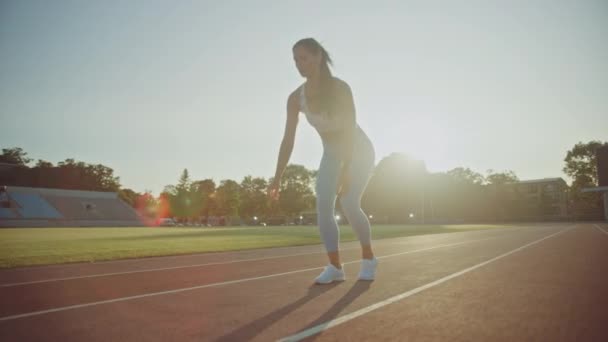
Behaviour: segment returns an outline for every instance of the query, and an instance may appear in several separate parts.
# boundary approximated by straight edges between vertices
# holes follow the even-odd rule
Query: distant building
[[[601,194],[602,198],[602,203],[603,211],[602,215],[604,220],[608,222],[608,144],[606,144],[601,147],[599,147],[596,151],[597,173],[598,185],[597,187],[589,187],[582,189],[582,193],[597,193]]]
[[[502,187],[506,194],[507,202],[505,208],[506,210],[505,215],[507,219],[518,220],[539,220],[543,221],[562,220],[568,219],[568,184],[561,178],[545,178],[543,179],[528,180],[505,184]]]

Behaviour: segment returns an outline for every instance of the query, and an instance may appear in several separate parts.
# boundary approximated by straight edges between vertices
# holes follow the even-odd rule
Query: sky
[[[225,0],[221,1],[31,1],[1,0],[0,9],[0,148],[21,147],[35,160],[41,159],[55,163],[70,158],[111,167],[124,187],[158,194],[166,185],[175,184],[185,167],[193,179],[238,180],[248,175],[267,178],[273,176],[285,124],[287,96],[304,81],[295,68],[291,48],[300,38],[313,37],[320,41],[334,59],[333,73],[352,86],[358,121],[376,147],[376,162],[396,151],[424,161],[430,173],[466,166],[478,172],[513,170],[521,180],[565,176],[562,170],[566,153],[579,141],[608,140],[608,3],[604,1],[354,1]],[[290,162],[317,169],[322,153],[320,138],[301,116]]]

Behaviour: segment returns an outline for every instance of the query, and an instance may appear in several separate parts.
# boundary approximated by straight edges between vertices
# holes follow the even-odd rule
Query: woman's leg
[[[337,188],[340,163],[338,159],[326,150],[323,155],[320,165],[316,181],[317,213],[318,224],[321,238],[324,244],[331,264],[337,268],[341,268],[339,253],[339,228],[335,218],[336,187]]]
[[[362,259],[372,259],[374,256],[371,245],[371,226],[366,214],[363,211],[360,204],[361,194],[357,194],[352,188],[340,198],[341,205],[345,215],[359,239],[362,249]]]
[[[345,215],[359,239],[362,249],[362,259],[373,259],[374,257],[371,245],[371,225],[366,215],[361,208],[361,198],[373,171],[375,160],[375,154],[371,143],[366,139],[362,138],[362,142],[355,151],[356,155],[354,156],[349,170],[351,182],[347,192],[340,197],[340,204]]]

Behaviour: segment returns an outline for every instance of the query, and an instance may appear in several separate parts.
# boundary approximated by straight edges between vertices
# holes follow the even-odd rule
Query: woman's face
[[[297,68],[299,72],[302,76],[307,78],[319,71],[318,70],[320,65],[321,59],[320,54],[316,55],[308,51],[304,46],[298,46],[293,49],[293,57]]]

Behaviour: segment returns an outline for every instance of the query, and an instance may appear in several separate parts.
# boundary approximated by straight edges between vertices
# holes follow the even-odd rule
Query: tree
[[[266,195],[266,190],[268,186],[268,182],[263,178],[254,178],[251,176],[245,176],[240,185],[240,205],[239,212],[241,217],[250,221],[255,216],[261,216],[266,214],[268,209],[268,203]]]
[[[176,187],[178,191],[180,190],[184,190],[184,191],[188,189],[190,185],[191,181],[190,180],[189,174],[187,169],[184,169],[179,179],[178,183]]]
[[[573,186],[580,188],[587,186],[598,185],[596,151],[599,147],[608,146],[608,142],[593,141],[586,143],[578,142],[572,149],[568,151],[564,161],[566,163],[562,171],[575,180]]]
[[[46,168],[44,169],[52,168],[55,166],[50,162],[40,159],[39,159],[36,164],[35,167],[38,168]]]
[[[172,186],[167,186],[160,194],[157,202],[156,211],[156,218],[163,218],[176,217],[172,211],[171,206],[171,193],[167,192],[167,188]]]
[[[0,162],[2,163],[15,164],[21,166],[26,166],[33,160],[27,157],[27,153],[23,151],[23,149],[19,147],[12,147],[14,148],[2,149],[2,155],[0,155]]]
[[[187,169],[184,169],[178,181],[178,184],[174,186],[172,185],[166,186],[163,193],[165,193],[170,206],[170,210],[173,215],[179,218],[191,218],[196,216],[200,211],[199,201],[197,201],[195,196],[196,194],[193,190],[189,174]]]
[[[193,204],[196,209],[196,216],[208,216],[215,211],[216,206],[215,202],[214,195],[216,188],[215,182],[211,179],[203,179],[205,180],[196,181],[192,182],[191,186],[190,186]]]
[[[146,219],[148,224],[154,224],[150,221],[157,217],[160,201],[156,200],[152,194],[150,190],[146,190],[143,194],[139,194],[135,202],[134,207],[137,212],[144,218]]]
[[[427,181],[428,172],[423,161],[413,159],[402,153],[393,153],[379,162],[374,171],[362,200],[364,211],[385,222],[406,222],[409,218],[409,214],[413,213],[417,219],[422,213],[425,201],[424,194],[429,185]]]
[[[478,173],[467,168],[460,167],[446,172],[441,172],[435,173],[429,176],[427,195],[427,204],[425,214],[428,219],[447,222],[471,221],[484,219],[487,215],[487,196],[483,184],[479,181],[484,178]]]
[[[77,162],[71,158],[57,164],[57,170],[54,182],[57,183],[57,187],[68,189],[98,191],[118,191],[120,188],[119,177],[115,177],[112,169],[101,164],[94,165],[85,163],[81,161]],[[45,172],[45,168],[39,168]]]
[[[311,209],[314,205],[314,193],[312,189],[313,179],[313,172],[302,165],[290,164],[285,169],[281,179],[279,203],[279,207],[284,214],[291,216],[299,215],[303,211]]]
[[[215,192],[216,188],[215,182],[211,179],[203,179],[205,180],[195,181],[191,183],[195,186],[197,192],[208,194]]]
[[[239,188],[239,184],[233,180],[226,179],[221,181],[219,186],[216,191],[215,198],[217,205],[217,211],[218,215],[225,216],[231,216],[233,217],[239,215],[238,210],[240,203]]]
[[[135,208],[138,199],[140,195],[140,194],[128,188],[124,188],[124,189],[119,190],[118,194],[119,198],[128,204],[132,207]]]
[[[159,212],[158,207],[160,202],[155,199],[150,190],[146,190],[143,194],[135,191],[131,189],[125,188],[118,191],[118,197],[128,204],[139,214],[141,218],[145,219],[146,224],[154,224],[150,221],[155,218]]]
[[[508,170],[503,172],[496,172],[490,168],[487,172],[488,175],[485,178],[487,184],[494,185],[501,185],[509,183],[513,183],[519,181],[517,176],[512,170]]]
[[[51,163],[40,159],[33,168],[26,165],[32,161],[26,157],[27,154],[20,148],[13,148],[11,149],[3,149],[3,154],[0,158],[0,161],[15,165],[16,167],[5,169],[0,176],[0,183],[15,186],[39,187],[78,190],[99,191],[110,191],[117,192],[120,188],[119,177],[114,176],[112,169],[101,164],[95,165],[69,159],[58,163],[56,167]]]
[[[472,184],[482,185],[484,181],[484,177],[480,174],[468,168],[458,167],[448,171],[447,174],[457,181]]]
[[[511,184],[518,182],[519,180],[517,176],[511,169],[503,172],[498,172],[488,169],[486,179],[488,194],[487,199],[488,211],[492,212],[495,220],[503,220],[510,217],[522,217],[523,211],[533,206],[526,197],[520,195]]]
[[[562,171],[574,179],[570,188],[568,196],[570,200],[571,212],[575,219],[601,219],[603,208],[603,202],[601,193],[582,193],[583,188],[596,186],[598,183],[596,151],[599,147],[608,146],[608,142],[594,141],[586,143],[578,142],[572,149],[568,151],[564,160],[565,165]]]
[[[173,216],[182,219],[188,217],[190,203],[188,194],[187,190],[183,189],[178,189],[178,187],[173,185],[169,185],[164,188],[163,193],[166,197],[169,204],[170,212]]]

